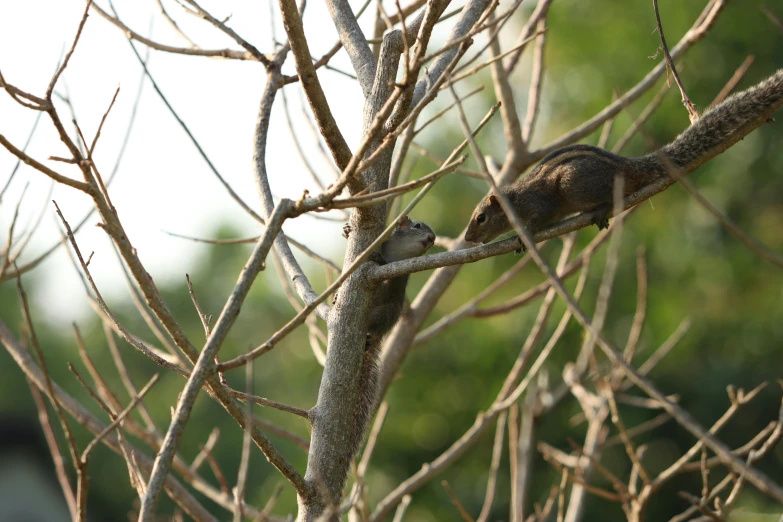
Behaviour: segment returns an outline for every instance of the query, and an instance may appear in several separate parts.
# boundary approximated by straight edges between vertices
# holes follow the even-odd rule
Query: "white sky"
[[[202,245],[165,235],[161,229],[201,237],[212,237],[218,224],[229,221],[249,235],[258,234],[258,226],[230,198],[147,81],[126,153],[116,179],[109,191],[125,228],[147,269],[159,283],[185,277]],[[258,62],[210,59],[152,51],[149,67],[158,84],[229,184],[257,211],[260,206],[251,171],[252,135],[266,71]],[[111,172],[124,135],[142,72],[122,32],[94,12],[90,15],[75,54],[55,91],[70,95],[81,128],[90,141],[118,85],[122,89],[102,132],[94,159],[105,178]],[[62,52],[70,46],[85,4],[75,0],[0,0],[0,70],[9,83],[34,94],[42,96]],[[273,192],[279,197],[299,198],[304,188],[318,192],[294,150],[279,98],[275,105],[267,160]],[[34,297],[52,311],[52,319],[75,320],[85,313],[83,290],[62,248],[37,271],[46,278]],[[269,5],[266,1],[203,1],[202,6],[221,19],[231,14],[229,25],[263,52],[272,50]],[[34,219],[46,200],[51,181],[42,174],[22,164],[0,207],[0,239],[4,246],[14,206],[25,184],[29,182],[16,233]],[[362,98],[358,83],[339,74],[320,69],[321,81],[346,140],[353,148],[360,138]],[[102,292],[110,299],[125,295],[125,284],[105,233],[95,227],[95,218],[76,236],[84,255],[96,251],[90,266]],[[186,46],[158,13],[156,2],[117,0],[116,6],[123,21],[140,34],[149,34],[151,19],[153,39],[176,46]],[[339,262],[342,255],[341,223],[301,217],[285,225],[286,232]],[[23,147],[37,114],[18,105],[4,92],[0,92],[0,132],[19,148]],[[163,1],[182,29],[203,48],[240,48],[234,42],[207,23],[185,13],[174,1]],[[78,171],[72,166],[46,160],[51,155],[68,156],[49,119],[43,116],[27,153],[58,171],[79,179]],[[336,32],[322,1],[310,1],[306,7],[305,26],[313,55],[320,56],[336,42]],[[299,135],[311,161],[328,184],[334,176],[316,149],[314,138],[305,123],[296,86],[286,90]],[[73,227],[92,206],[86,195],[65,186],[55,186],[53,196]],[[49,204],[42,223],[21,261],[29,260],[59,238],[53,205]],[[5,184],[17,160],[0,147],[0,188]],[[351,72],[350,62],[342,51],[330,63]],[[60,104],[62,119],[70,120],[66,106]],[[283,72],[293,73],[293,61],[290,57]],[[277,38],[286,35],[277,20]],[[362,17],[364,27],[372,21],[369,13]],[[136,44],[142,55],[147,47]]]

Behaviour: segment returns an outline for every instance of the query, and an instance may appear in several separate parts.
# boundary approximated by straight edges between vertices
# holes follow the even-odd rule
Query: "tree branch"
[[[231,295],[227,301],[214,327],[211,335],[201,352],[185,387],[180,395],[174,415],[161,447],[156,457],[150,477],[147,491],[143,499],[140,514],[140,522],[151,521],[156,509],[158,498],[173,458],[196,398],[208,374],[213,374],[214,370],[213,360],[235,320],[252,283],[261,269],[274,240],[290,210],[292,203],[288,200],[281,200],[267,224],[267,228],[261,237],[243,270]],[[310,489],[301,476],[271,445],[263,436],[259,434],[263,441],[262,448],[267,458],[292,484],[300,494],[308,494]],[[242,425],[247,429],[248,418],[242,416]]]
[[[352,155],[350,149],[342,135],[333,116],[315,71],[307,41],[300,16],[294,0],[279,0],[279,4],[283,22],[295,60],[297,72],[320,131],[326,142],[340,170],[345,170]]]
[[[117,27],[127,36],[153,49],[170,53],[194,56],[213,57],[243,60],[258,60],[258,58],[248,51],[241,51],[226,49],[211,50],[189,47],[184,48],[171,46],[159,43],[151,40],[132,30],[117,18],[112,16],[102,9],[94,3],[90,6],[101,15],[105,19]]]
[[[373,81],[376,71],[376,62],[365,36],[347,0],[327,0],[326,5],[336,28],[341,42],[350,59],[365,98],[369,96],[372,89]]]
[[[268,222],[273,212],[274,204],[266,167],[266,148],[272,107],[277,91],[282,86],[279,68],[288,53],[283,50],[276,55],[274,61],[275,67],[271,67],[267,77],[267,82],[260,103],[254,135],[253,162],[253,172],[257,188],[262,204],[264,216]],[[274,247],[286,273],[300,297],[308,305],[312,304],[318,297],[290,249],[286,237],[281,231],[275,238]],[[316,314],[324,320],[327,316],[330,308],[324,303],[320,303],[316,309]]]

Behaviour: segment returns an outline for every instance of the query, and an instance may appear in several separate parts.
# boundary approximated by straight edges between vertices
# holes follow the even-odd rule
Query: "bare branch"
[[[713,107],[725,100],[725,99],[742,79],[749,68],[752,64],[755,58],[753,55],[749,55],[738,68],[709,106],[708,109]]]
[[[54,392],[54,385],[45,362],[43,355],[33,323],[25,291],[22,285],[21,278],[17,278],[17,286],[24,320],[27,327],[31,345],[36,355],[44,378],[45,390],[53,405],[61,424],[72,461],[77,473],[77,481],[75,501],[74,522],[84,522],[86,518],[86,500],[87,484],[89,479],[86,475],[85,467],[82,462],[75,438],[65,416],[64,409],[57,399]]]
[[[452,502],[459,512],[461,516],[465,522],[474,522],[474,519],[470,515],[462,504],[449,484],[445,479],[441,483],[446,490]]]
[[[86,466],[90,453],[99,442],[109,433],[120,425],[125,418],[141,401],[146,394],[159,379],[159,374],[156,373],[133,399],[130,404],[113,419],[112,423],[106,426],[103,431],[97,434],[93,440],[86,446],[81,456],[82,464]]]
[[[292,204],[289,200],[282,200],[268,221],[268,226],[250,257],[232,293],[221,312],[210,337],[201,352],[185,387],[180,396],[174,416],[156,458],[150,478],[147,492],[142,502],[140,517],[141,522],[149,521],[154,514],[161,489],[191,410],[194,406],[196,397],[209,373],[214,371],[213,360],[234,321],[255,277],[261,269],[267,254]],[[255,438],[257,445],[261,439],[261,447],[268,459],[294,486],[298,492],[307,493],[309,489],[304,480],[285,458],[277,452],[268,440],[259,434]],[[249,421],[244,416],[241,420],[244,427]]]
[[[538,26],[539,22],[545,21],[551,4],[553,0],[539,0],[530,17],[520,31],[518,38],[518,44],[529,40],[530,36],[532,35]],[[521,55],[524,50],[524,45],[514,52],[512,56],[506,61],[505,66],[507,74],[511,74],[516,66]]]
[[[435,171],[413,181],[390,188],[374,192],[364,195],[341,199],[337,198],[329,204],[329,208],[356,208],[374,205],[394,199],[421,186],[435,181],[447,174],[454,172],[458,166],[464,163],[467,158],[467,154],[465,154],[455,160],[445,164]]]
[[[647,120],[658,107],[663,100],[665,96],[669,91],[669,87],[665,82],[653,99],[639,115],[612,148],[612,152],[619,153],[625,148],[630,141],[642,127]]]
[[[673,60],[669,52],[662,27],[657,0],[653,0],[654,10],[656,18],[657,28],[661,41],[661,47],[664,53],[668,67],[671,71],[682,97],[682,102],[688,112],[691,123],[695,123],[699,118],[699,114],[694,105],[690,100],[679,77]]]
[[[701,205],[721,223],[731,234],[742,242],[748,249],[769,262],[779,267],[783,268],[783,258],[770,251],[765,245],[745,232],[722,213],[689,181],[683,177],[679,171],[671,165],[667,165],[668,173],[679,182],[682,187]]]
[[[770,21],[782,31],[783,31],[783,22],[776,16],[767,8],[766,7],[762,7],[761,11],[767,16]]]
[[[49,396],[50,392],[46,382],[46,377],[4,323],[0,320],[0,340],[27,377],[41,390]],[[188,491],[177,479],[170,475],[166,478],[166,492],[191,516],[198,521],[216,522],[217,521]],[[52,383],[53,397],[72,415],[77,422],[94,434],[100,433],[105,425],[56,384]],[[205,481],[196,475],[188,475],[189,479],[195,488],[223,506],[231,509],[232,501],[221,496]],[[146,473],[152,468],[152,460],[136,450],[132,450],[134,458]],[[116,435],[111,434],[104,437],[103,442],[116,452],[121,453],[121,447]],[[179,471],[187,470],[183,468]]]
[[[114,25],[130,38],[139,42],[153,49],[169,53],[196,56],[224,58],[242,60],[257,60],[258,58],[248,51],[240,51],[228,49],[208,50],[195,47],[185,47],[185,48],[170,46],[153,41],[134,31],[123,23],[118,17],[109,14],[97,5],[93,3],[91,7],[101,15],[105,19]]]
[[[358,24],[357,18],[354,14],[347,0],[328,0],[326,4],[339,36],[340,40],[350,59],[365,98],[369,97],[375,76],[376,60],[371,51],[364,34]]]
[[[327,144],[340,170],[344,170],[348,164],[352,154],[335,121],[319,81],[317,77],[304,31],[301,18],[296,7],[294,0],[278,0],[284,24],[296,65],[296,69],[319,129]]]
[[[507,414],[504,410],[498,418],[491,461],[484,502],[479,517],[475,520],[478,522],[486,522],[490,514],[494,500],[497,478],[502,452],[506,422]],[[514,440],[509,442],[514,445]]]
[[[192,283],[190,279],[189,274],[186,274],[186,279],[189,292],[190,296],[198,315],[203,327],[205,335],[205,339],[209,337],[210,334],[209,319],[205,314],[202,309],[198,301],[194,291]]]
[[[80,263],[85,276],[89,282],[101,309],[118,329],[123,337],[132,345],[151,359],[157,364],[182,375],[188,375],[185,371],[178,366],[159,356],[129,333],[119,322],[114,315],[109,309],[102,297],[89,271],[76,242],[69,224],[65,219],[60,210],[56,202],[54,202],[58,214],[66,230],[68,237]]]
[[[459,48],[453,48],[446,52],[440,55],[430,67],[416,85],[415,91],[410,105],[414,106],[420,102],[424,97],[429,85],[435,84],[437,79],[441,78],[449,67],[453,59],[457,56]],[[474,26],[477,23],[489,4],[489,0],[469,0],[462,11],[459,19],[453,28],[447,40],[446,45],[455,41],[466,35]]]
[[[39,414],[39,418],[47,445],[52,456],[58,481],[63,492],[72,519],[76,519],[76,501],[71,484],[64,466],[64,460],[58,446],[56,437],[52,428],[43,398],[38,388],[28,378],[27,380],[35,403]]]
[[[46,175],[57,182],[79,190],[83,192],[89,192],[91,188],[89,184],[84,182],[78,181],[58,173],[29,156],[21,150],[17,148],[11,143],[0,133],[0,143],[12,154],[17,157],[20,161]]]
[[[534,51],[527,110],[525,123],[522,129],[522,139],[525,144],[530,143],[541,103],[541,89],[544,73],[544,48],[546,40],[546,19],[542,18],[537,22],[536,43]]]
[[[215,427],[210,434],[205,444],[201,446],[200,450],[190,467],[190,470],[194,473],[196,472],[207,458],[207,454],[211,452],[219,438],[220,432],[219,428]]]
[[[270,407],[296,415],[305,419],[308,419],[308,412],[305,410],[270,400],[263,397],[237,391],[238,390],[229,390],[229,392],[232,396],[244,401],[249,401],[263,406]]]
[[[316,173],[314,168],[309,161],[301,143],[298,137],[298,133],[295,131],[289,108],[285,89],[280,89],[280,92],[282,99],[283,108],[292,141],[296,149],[302,163],[310,175],[312,179],[321,190],[325,190],[325,187],[319,177]]]
[[[185,123],[175,111],[152,76],[145,62],[137,50],[130,36],[128,36],[128,42],[135,56],[139,62],[146,76],[149,80],[161,100],[189,138],[214,175],[224,187],[232,198],[239,204],[241,208],[259,222],[264,223],[263,219],[243,201],[241,197],[234,191],[217,169],[197,140]]]
[[[234,244],[253,244],[258,241],[260,236],[255,236],[246,238],[228,239],[214,239],[200,238],[168,231],[162,230],[163,233],[175,237],[201,243],[221,245]],[[308,248],[306,245],[286,235],[286,240],[299,250],[328,268],[333,271],[339,273],[340,269],[333,261],[324,257]]]
[[[271,65],[270,60],[254,46],[241,37],[224,23],[218,20],[202,8],[193,0],[184,0],[193,7],[200,17],[206,20],[234,40],[257,60],[267,67]]]
[[[517,109],[509,79],[503,66],[499,39],[495,38],[490,45],[490,56],[493,62],[491,68],[492,76],[496,97],[501,104],[501,113],[506,140],[509,150],[518,150],[524,152],[526,149],[526,141],[517,114]],[[468,74],[473,74],[471,69]]]
[[[252,432],[251,424],[253,421],[253,410],[252,401],[246,402],[246,418],[249,422],[244,432],[243,437],[240,462],[236,487],[234,491],[235,503],[233,522],[242,522],[244,517],[243,506],[249,471],[249,463],[252,438],[251,436]],[[248,396],[252,396],[253,392],[253,382],[254,370],[253,365],[246,365],[246,381],[245,386]]]
[[[0,202],[2,202],[3,195],[4,195],[14,178],[22,161],[21,158],[17,158],[17,160],[14,166],[8,179],[0,192]],[[37,128],[37,126],[41,118],[42,112],[38,112],[35,119],[24,145],[21,150],[22,153],[25,153],[30,143]]]
[[[273,214],[274,204],[266,167],[266,150],[272,106],[280,85],[279,78],[279,70],[273,68],[268,75],[258,112],[253,141],[253,172],[258,193],[260,197],[265,218],[269,220]],[[305,304],[310,305],[316,301],[317,295],[312,288],[308,279],[299,265],[288,244],[285,235],[281,232],[274,238],[274,248],[290,281]],[[329,310],[326,304],[316,304],[316,312],[319,317],[326,318]],[[275,64],[281,63],[287,53],[284,48],[275,58]]]

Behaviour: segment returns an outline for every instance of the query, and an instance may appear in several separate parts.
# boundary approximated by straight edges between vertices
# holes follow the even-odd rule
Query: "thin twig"
[[[491,461],[484,502],[479,516],[475,522],[486,522],[491,512],[492,506],[494,500],[498,474],[502,452],[507,414],[504,410],[498,417]],[[510,440],[511,445],[515,443]]]
[[[39,421],[41,425],[43,433],[53,459],[56,475],[66,501],[72,520],[77,518],[76,503],[73,489],[64,466],[64,460],[58,446],[57,442],[42,395],[33,382],[27,379],[35,403],[39,414]]]
[[[134,55],[137,59],[154,89],[171,114],[186,134],[210,169],[229,194],[239,205],[246,212],[255,219],[263,223],[261,217],[243,201],[241,197],[234,191],[217,169],[189,128],[173,108],[153,77],[146,64],[133,43],[133,39],[130,33],[126,33],[127,39]]]
[[[206,316],[201,307],[195,294],[192,283],[190,279],[189,274],[186,274],[186,280],[190,296],[199,317],[203,327],[205,335],[205,339],[209,337],[210,333],[210,329],[209,324],[210,317]]]
[[[183,369],[158,355],[145,345],[139,341],[133,336],[121,325],[116,317],[109,309],[102,297],[92,277],[80,251],[74,237],[70,226],[62,214],[55,200],[53,201],[57,212],[65,228],[68,237],[80,263],[85,276],[89,282],[101,309],[114,324],[128,342],[159,365],[176,372],[184,376],[188,374]]]
[[[54,385],[45,362],[41,348],[33,324],[25,290],[24,290],[20,276],[17,280],[17,288],[22,308],[23,315],[29,336],[30,343],[37,357],[45,382],[46,392],[55,409],[62,427],[73,464],[77,472],[77,479],[75,509],[75,516],[74,521],[82,522],[86,521],[86,502],[87,484],[89,479],[86,475],[84,467],[81,462],[79,450],[72,431],[66,419],[64,410],[57,399],[54,389]]]
[[[701,193],[691,182],[684,178],[677,168],[670,164],[666,165],[669,175],[676,179],[679,183],[690,195],[719,221],[732,235],[738,239],[750,250],[764,259],[782,268],[783,268],[783,258],[772,252],[763,244],[744,231],[721,212],[705,197]]]
[[[100,441],[114,429],[118,427],[125,418],[141,401],[146,394],[159,379],[159,375],[157,372],[133,399],[129,405],[117,415],[110,424],[106,426],[103,431],[96,435],[94,439],[86,446],[81,456],[82,464],[86,466],[91,452]]]
[[[467,522],[474,522],[474,520],[464,507],[447,481],[443,480],[441,483],[446,490],[452,502],[455,506],[459,512],[462,518]]]
[[[271,65],[270,60],[254,46],[238,35],[237,33],[203,9],[193,0],[184,0],[194,8],[200,17],[206,20],[234,40],[257,60],[267,67]]]
[[[525,122],[522,128],[522,139],[525,144],[530,143],[541,103],[541,90],[544,74],[544,52],[546,40],[546,18],[541,18],[537,23],[536,44],[534,50],[530,84],[528,99],[528,104]]]
[[[229,394],[234,397],[244,401],[247,401],[261,405],[261,406],[270,407],[296,415],[305,419],[308,419],[308,411],[254,395],[231,389],[229,389]]]
[[[657,0],[653,0],[654,10],[657,24],[657,28],[661,41],[661,47],[665,55],[666,61],[670,70],[679,89],[682,97],[682,102],[688,112],[691,123],[695,123],[700,117],[696,108],[689,98],[680,79],[667,45],[662,27]]]
[[[162,229],[162,232],[170,236],[202,243],[220,245],[243,244],[255,244],[261,236],[255,236],[246,238],[228,239],[218,239],[200,238],[168,231]],[[323,264],[331,270],[338,273],[340,272],[340,268],[332,261],[318,254],[299,242],[286,235],[287,241],[304,253],[310,257]]]
[[[218,440],[220,435],[220,431],[218,427],[214,427],[208,438],[206,443],[202,447],[190,466],[191,472],[196,473],[207,457],[207,453],[211,452]]]
[[[762,6],[761,11],[767,16],[770,21],[782,31],[783,31],[783,22],[769,10],[766,6]]]
[[[2,202],[3,195],[4,195],[14,178],[17,172],[22,160],[18,157],[14,166],[8,179],[0,192],[0,202]],[[42,112],[38,112],[35,119],[24,145],[21,150],[22,152],[26,152],[28,146],[29,146],[42,115]]]
[[[742,79],[749,68],[752,64],[755,58],[753,55],[749,55],[735,72],[726,84],[721,90],[709,106],[708,109],[713,107],[725,100],[725,99]]]
[[[121,30],[127,37],[137,41],[153,49],[169,53],[196,56],[233,59],[238,60],[257,60],[258,58],[248,51],[242,51],[230,49],[203,49],[196,47],[178,47],[166,45],[152,40],[136,32],[122,22],[116,15],[112,16],[97,5],[93,3],[92,8],[98,12],[101,16]]]
[[[243,507],[244,499],[249,473],[249,463],[252,439],[251,434],[252,433],[251,424],[253,421],[253,408],[251,400],[246,402],[246,418],[248,422],[247,428],[244,431],[242,445],[241,456],[236,487],[234,490],[235,506],[233,522],[242,522],[244,516]],[[246,379],[245,387],[248,396],[252,396],[253,390],[254,365],[246,365]]]

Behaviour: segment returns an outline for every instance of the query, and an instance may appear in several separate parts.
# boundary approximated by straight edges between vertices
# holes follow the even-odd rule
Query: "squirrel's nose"
[[[435,240],[435,236],[434,234],[430,234],[428,235],[428,239],[430,242],[434,242]]]

